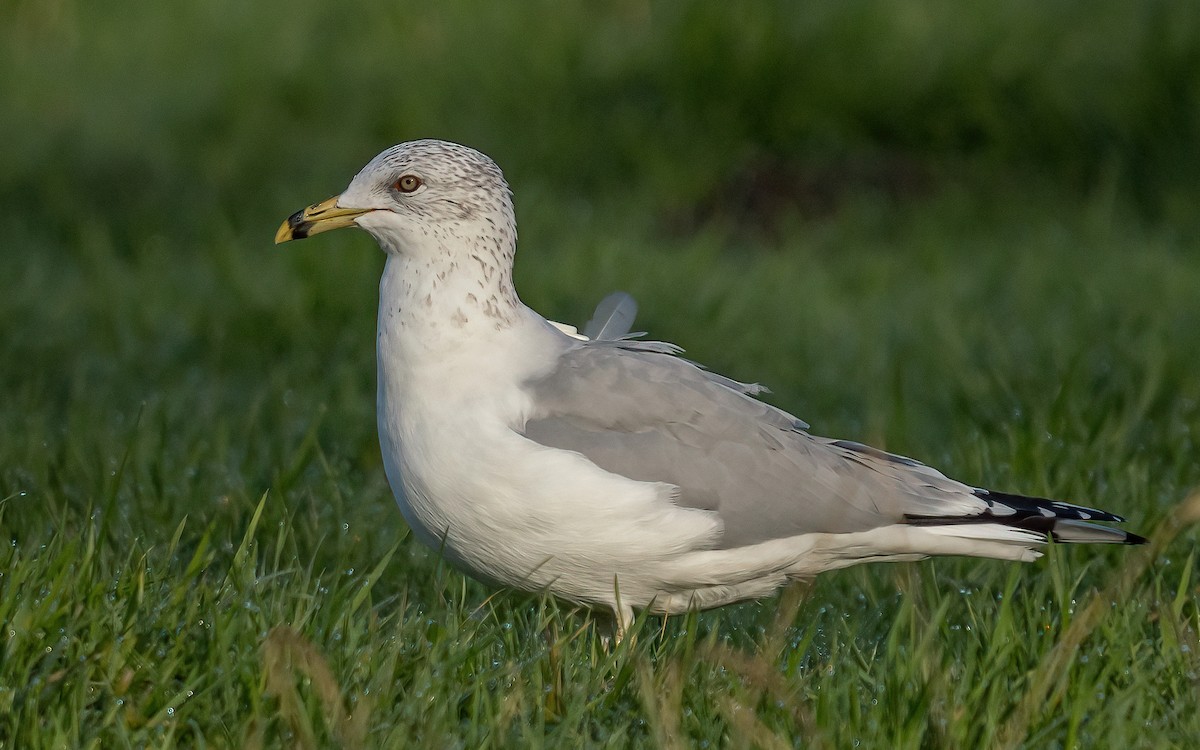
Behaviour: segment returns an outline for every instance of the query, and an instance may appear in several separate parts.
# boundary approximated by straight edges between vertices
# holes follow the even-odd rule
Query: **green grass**
[[[1191,747],[1200,744],[1200,618],[1196,531],[1172,512],[1200,479],[1200,188],[1200,28],[1193,3],[887,3],[759,4],[749,11],[626,2],[603,12],[581,4],[326,7],[315,2],[198,4],[190,8],[18,0],[0,30],[3,241],[0,265],[0,747],[640,746]],[[772,386],[772,399],[830,435],[858,439],[921,458],[968,482],[1089,502],[1127,515],[1134,531],[1162,531],[1149,549],[1056,547],[1034,565],[953,559],[846,570],[772,599],[685,617],[640,620],[638,641],[607,654],[588,615],[551,600],[489,590],[451,570],[409,536],[384,480],[374,430],[374,311],[380,256],[366,236],[343,232],[276,250],[270,237],[288,212],[338,191],[365,160],[393,141],[430,135],[470,142],[497,157],[515,187],[521,236],[516,282],[526,302],[554,319],[581,323],[602,294],[621,287],[639,298],[642,327],[719,371]]]

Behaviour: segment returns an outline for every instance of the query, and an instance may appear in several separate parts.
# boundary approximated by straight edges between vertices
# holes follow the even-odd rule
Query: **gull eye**
[[[402,176],[393,183],[392,187],[399,192],[404,193],[412,193],[422,186],[423,182],[419,177],[410,174]]]

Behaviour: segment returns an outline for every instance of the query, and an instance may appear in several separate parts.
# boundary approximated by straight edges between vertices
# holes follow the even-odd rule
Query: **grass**
[[[1200,226],[1194,175],[1200,166],[1200,40],[1191,3],[994,4],[852,2],[748,9],[623,3],[601,12],[578,4],[484,8],[461,4],[331,10],[317,3],[210,3],[187,9],[22,0],[0,30],[0,136],[7,145],[0,194],[6,213],[0,293],[0,747],[793,746],[1193,747],[1200,739],[1200,631],[1194,511],[1175,508],[1200,481]],[[952,559],[846,570],[766,601],[640,624],[638,642],[605,653],[589,617],[552,600],[490,590],[459,575],[408,536],[383,477],[374,429],[373,316],[380,257],[366,237],[339,233],[277,251],[269,240],[284,215],[340,189],[360,164],[388,143],[425,134],[465,140],[496,156],[515,186],[522,237],[516,280],[526,302],[552,318],[581,323],[604,292],[623,287],[642,302],[641,326],[723,373],[771,385],[772,400],[812,422],[815,432],[862,440],[924,459],[969,482],[1089,502],[1124,514],[1157,544],[1141,549],[1055,547],[1035,565]]]

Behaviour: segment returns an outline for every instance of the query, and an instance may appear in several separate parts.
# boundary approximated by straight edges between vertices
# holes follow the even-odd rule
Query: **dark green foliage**
[[[771,385],[774,401],[813,423],[813,430],[909,453],[969,482],[1081,501],[1128,515],[1132,530],[1150,533],[1200,479],[1200,11],[1191,2],[949,2],[502,4],[143,3],[12,0],[0,25],[0,206],[0,747],[636,746],[1159,747],[1200,745],[1195,531],[1155,550],[1056,548],[1032,566],[963,559],[848,570],[768,601],[641,625],[638,640],[607,655],[586,612],[470,583],[409,537],[383,478],[374,430],[374,317],[380,256],[366,236],[340,232],[276,250],[270,238],[289,212],[339,191],[367,158],[396,141],[431,135],[471,143],[498,160],[515,188],[522,239],[516,280],[526,302],[550,317],[582,325],[605,292],[625,288],[642,304],[638,325],[725,374]]]

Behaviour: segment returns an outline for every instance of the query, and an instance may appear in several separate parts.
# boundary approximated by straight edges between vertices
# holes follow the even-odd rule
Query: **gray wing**
[[[718,512],[724,524],[723,549],[810,532],[849,532],[865,530],[914,518],[941,518],[979,515],[993,505],[975,490],[917,462],[854,443],[809,436],[805,422],[751,397],[762,386],[743,384],[709,372],[675,355],[679,348],[659,342],[586,341],[564,353],[554,373],[529,385],[535,406],[522,434],[543,445],[579,452],[604,469],[639,480],[665,482],[680,487],[679,505]]]

